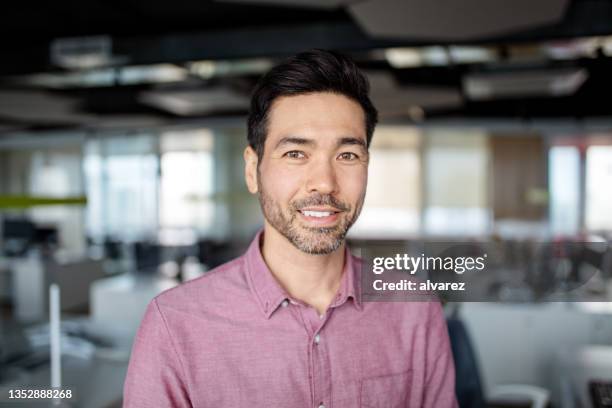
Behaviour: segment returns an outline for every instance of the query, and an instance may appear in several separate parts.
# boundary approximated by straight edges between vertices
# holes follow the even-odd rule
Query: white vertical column
[[[54,283],[50,285],[49,292],[50,328],[50,344],[51,366],[51,377],[50,384],[52,388],[61,388],[61,347],[60,306],[60,290],[58,285]]]

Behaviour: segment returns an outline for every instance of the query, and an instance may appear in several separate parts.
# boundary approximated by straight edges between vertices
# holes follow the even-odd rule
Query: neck
[[[319,255],[308,254],[298,249],[286,238],[265,221],[263,244],[261,250],[264,260],[275,278],[291,297],[299,300],[315,308],[319,314],[324,313],[328,308],[339,288],[344,265],[345,243],[343,242],[338,249],[329,254]]]

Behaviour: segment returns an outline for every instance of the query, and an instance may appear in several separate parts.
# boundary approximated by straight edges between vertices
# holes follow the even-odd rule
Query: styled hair
[[[351,59],[337,52],[318,49],[314,49],[294,55],[268,71],[257,83],[251,98],[250,110],[248,117],[248,131],[247,135],[249,144],[256,152],[260,161],[263,156],[268,124],[270,108],[276,99],[283,96],[292,96],[320,92],[328,92],[343,95],[359,103],[364,112],[367,143],[369,147],[375,127],[378,121],[378,113],[369,97],[369,84],[366,77]]]

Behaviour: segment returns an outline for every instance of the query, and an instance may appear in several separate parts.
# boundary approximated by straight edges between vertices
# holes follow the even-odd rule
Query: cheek
[[[339,172],[339,183],[341,187],[342,195],[351,201],[355,203],[363,199],[366,191],[367,183],[367,168],[364,169],[360,168],[358,169],[350,169],[347,171],[343,171]]]
[[[262,185],[268,195],[272,197],[276,201],[282,203],[287,203],[300,191],[302,176],[294,170],[283,168],[282,166],[274,167],[271,166],[266,169],[262,168],[260,175]]]

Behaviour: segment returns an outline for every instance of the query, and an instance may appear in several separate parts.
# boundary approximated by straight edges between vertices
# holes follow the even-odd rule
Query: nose
[[[307,177],[306,190],[310,193],[318,192],[320,194],[332,194],[337,192],[338,187],[336,171],[331,160],[321,159],[322,160],[313,161],[309,167]]]

